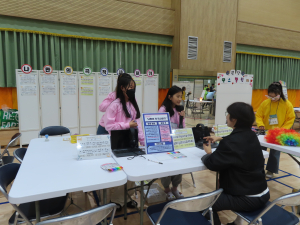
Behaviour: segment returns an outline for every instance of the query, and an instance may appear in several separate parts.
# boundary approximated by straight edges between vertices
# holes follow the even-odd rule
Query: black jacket
[[[212,154],[208,154],[202,157],[202,160],[206,167],[211,170],[220,172],[220,188],[224,188],[224,193],[232,195],[255,195],[264,191],[267,187],[267,183],[265,178],[264,165],[264,158],[259,141],[255,133],[249,128],[235,128],[231,134],[223,138],[218,147]]]

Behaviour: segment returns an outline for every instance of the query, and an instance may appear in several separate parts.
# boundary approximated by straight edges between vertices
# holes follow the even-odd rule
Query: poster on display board
[[[144,113],[143,116],[143,121],[145,137],[145,142],[147,154],[160,153],[172,152],[174,149],[173,143],[171,135],[172,133],[170,120],[169,113]]]
[[[247,74],[241,75],[243,74],[239,71],[236,71],[239,73],[231,74],[233,73],[233,69],[229,74],[228,70],[227,73],[218,73],[217,76],[217,87],[224,85],[230,85],[232,86],[237,84],[241,84],[250,85],[252,88],[253,86],[253,75],[249,74]]]
[[[280,81],[282,80],[278,81],[281,83],[283,91],[283,93],[286,99],[288,99],[287,89],[287,85],[285,81]]]
[[[193,147],[195,147],[195,142],[193,133],[192,128],[187,128],[183,129],[176,129],[172,131],[172,135],[174,147],[175,151],[176,150]]]

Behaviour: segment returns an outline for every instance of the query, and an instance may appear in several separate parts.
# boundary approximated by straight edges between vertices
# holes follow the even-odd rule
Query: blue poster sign
[[[172,133],[171,125],[170,120],[169,113],[144,113],[143,116],[144,129],[145,137],[145,142],[147,154],[158,153],[173,152],[174,148],[171,135]]]

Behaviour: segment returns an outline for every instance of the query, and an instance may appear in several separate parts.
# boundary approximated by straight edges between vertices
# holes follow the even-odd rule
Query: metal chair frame
[[[93,209],[83,212],[76,214],[58,218],[53,219],[37,223],[36,225],[65,225],[73,223],[78,224],[79,224],[75,222],[80,222],[81,225],[82,224],[90,224],[90,222],[95,222],[95,224],[97,224],[103,220],[111,213],[112,213],[110,220],[109,225],[113,225],[113,221],[115,214],[117,206],[113,203],[111,203],[106,205]],[[95,221],[91,221],[91,219],[95,219]],[[99,218],[94,218],[97,217]]]
[[[248,220],[238,213],[239,212],[233,212],[248,222],[248,225],[263,225],[262,216],[265,214],[276,204],[282,205],[282,208],[286,206],[291,206],[294,214],[297,216],[296,213],[295,206],[296,206],[300,205],[300,192],[296,192],[298,193],[293,193],[285,195],[276,199],[273,201],[267,206],[264,209],[256,218],[251,221]],[[300,220],[299,221],[300,223]]]
[[[204,216],[209,210],[211,223],[212,225],[214,224],[213,217],[212,207],[223,191],[223,189],[222,188],[215,191],[206,194],[198,195],[199,196],[185,198],[172,201],[165,205],[156,223],[153,221],[148,213],[148,211],[146,211],[148,216],[153,224],[158,225],[160,225],[160,221],[161,221],[168,208],[170,208],[181,211],[188,212],[194,212],[205,211],[201,214]],[[204,199],[211,199],[211,201],[206,200],[205,202]]]
[[[14,146],[16,145],[16,141],[20,138],[22,134],[20,133],[16,133],[16,134],[12,136],[12,138],[4,150],[2,154],[0,152],[0,166],[3,166],[4,165],[3,162],[2,158],[5,157],[4,154],[8,154],[6,155],[10,156],[8,149],[9,147]]]
[[[20,148],[16,149],[13,153],[14,156],[21,164],[23,160],[23,158],[21,159],[18,154],[17,152],[21,150],[18,149],[24,149],[28,150],[25,148]]]

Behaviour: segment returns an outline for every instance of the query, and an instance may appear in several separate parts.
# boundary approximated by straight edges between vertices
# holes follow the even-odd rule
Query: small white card
[[[111,157],[111,152],[110,135],[97,135],[95,136],[78,136],[77,138],[77,142],[78,160],[92,159],[96,159],[103,158]]]

